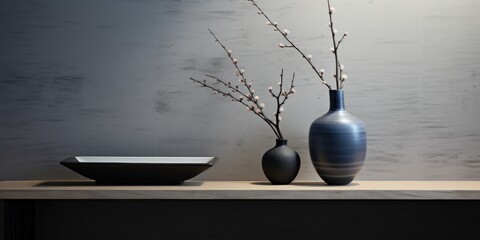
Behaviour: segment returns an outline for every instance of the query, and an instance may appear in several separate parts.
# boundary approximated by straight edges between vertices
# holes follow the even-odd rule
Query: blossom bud
[[[240,69],[240,73],[243,74],[245,72],[244,69]]]
[[[268,89],[270,91],[272,91],[273,87],[271,86],[269,86]]]
[[[280,107],[279,111],[282,112],[284,112],[284,108],[282,107]]]
[[[330,51],[333,53],[335,53],[335,49],[332,47],[331,46]]]
[[[273,25],[276,26],[279,24],[276,22],[274,22]]]
[[[281,85],[281,82],[278,82],[278,85]]]
[[[341,77],[342,80],[345,80],[349,77],[345,74],[342,74]]]
[[[236,64],[238,62],[237,59],[233,59],[233,63]]]
[[[296,92],[296,89],[292,88],[290,92],[293,94]]]
[[[284,48],[286,46],[282,43],[278,43],[280,44],[278,45],[280,48]]]
[[[325,70],[324,69],[320,69],[320,73],[323,74],[324,74]]]
[[[233,51],[229,50],[227,51],[229,56],[233,53],[231,52]]]
[[[307,59],[310,60],[312,59],[312,55],[307,55]]]
[[[342,63],[340,66],[341,71],[342,70],[344,70],[344,65]]]
[[[259,96],[255,96],[255,98],[254,96],[255,100],[259,100]]]
[[[265,104],[264,103],[260,103],[259,106],[262,110],[265,106]]]
[[[278,116],[278,120],[281,121],[282,120],[281,116]]]
[[[331,13],[335,12],[335,8],[334,7],[330,7],[330,13]]]
[[[348,34],[348,32],[346,32],[345,31],[344,36],[347,36]]]
[[[288,29],[284,29],[283,32],[283,33],[286,37],[290,32]]]
[[[336,35],[337,31],[338,33],[337,29],[333,29],[333,31]]]
[[[266,23],[267,25],[271,25],[273,24],[269,21],[267,21]]]

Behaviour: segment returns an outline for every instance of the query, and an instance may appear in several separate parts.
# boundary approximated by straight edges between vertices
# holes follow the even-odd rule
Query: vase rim
[[[330,104],[330,108],[329,111],[343,111],[345,110],[344,99],[344,92],[342,89],[338,89],[336,90],[330,90],[329,95]]]

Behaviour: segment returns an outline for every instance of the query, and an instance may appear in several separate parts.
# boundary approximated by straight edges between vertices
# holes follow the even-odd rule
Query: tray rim
[[[59,163],[65,166],[70,165],[136,165],[149,166],[147,165],[156,166],[213,166],[219,158],[215,156],[206,157],[202,156],[200,157],[205,158],[212,158],[208,162],[202,163],[181,163],[177,162],[171,163],[156,163],[134,162],[80,162],[76,157],[116,157],[123,158],[130,157],[135,158],[133,157],[149,158],[168,157],[172,158],[179,157],[186,158],[190,157],[194,158],[200,156],[186,156],[188,157],[182,156],[73,156],[65,159]]]

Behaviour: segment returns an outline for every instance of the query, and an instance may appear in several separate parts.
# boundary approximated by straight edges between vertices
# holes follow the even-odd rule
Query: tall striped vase
[[[311,160],[319,176],[329,185],[347,185],[354,179],[362,167],[365,159],[367,143],[365,126],[363,122],[345,110],[344,101],[344,94],[343,90],[329,90],[330,100],[330,110],[322,116],[316,119],[311,125],[309,133],[309,147]]]

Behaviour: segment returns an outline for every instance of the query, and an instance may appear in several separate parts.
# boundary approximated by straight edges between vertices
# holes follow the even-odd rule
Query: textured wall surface
[[[0,179],[74,179],[80,177],[57,163],[71,155],[214,155],[220,158],[215,167],[201,175],[198,179],[264,180],[260,160],[263,153],[274,144],[274,133],[261,121],[242,107],[196,86],[187,79],[191,76],[201,77],[206,73],[235,81],[234,72],[225,55],[208,34],[207,28],[212,28],[223,42],[232,49],[260,95],[267,99],[267,86],[276,84],[280,70],[284,68],[288,77],[294,70],[297,75],[297,94],[287,103],[282,128],[291,145],[303,158],[299,179],[318,179],[309,160],[307,137],[310,123],[327,110],[327,90],[295,51],[276,47],[282,38],[270,28],[252,6],[241,0],[126,0],[84,1],[34,0],[30,1],[0,0]],[[357,179],[409,179],[480,180],[480,14],[480,2],[472,0],[455,1],[433,0],[412,1],[334,0],[336,23],[340,32],[349,31],[340,54],[349,78],[345,88],[347,109],[366,123],[369,139],[366,163]],[[281,28],[289,28],[293,40],[308,54],[312,54],[314,63],[332,73],[331,41],[328,35],[326,7],[324,1],[258,1]],[[267,108],[273,106],[268,99]]]

